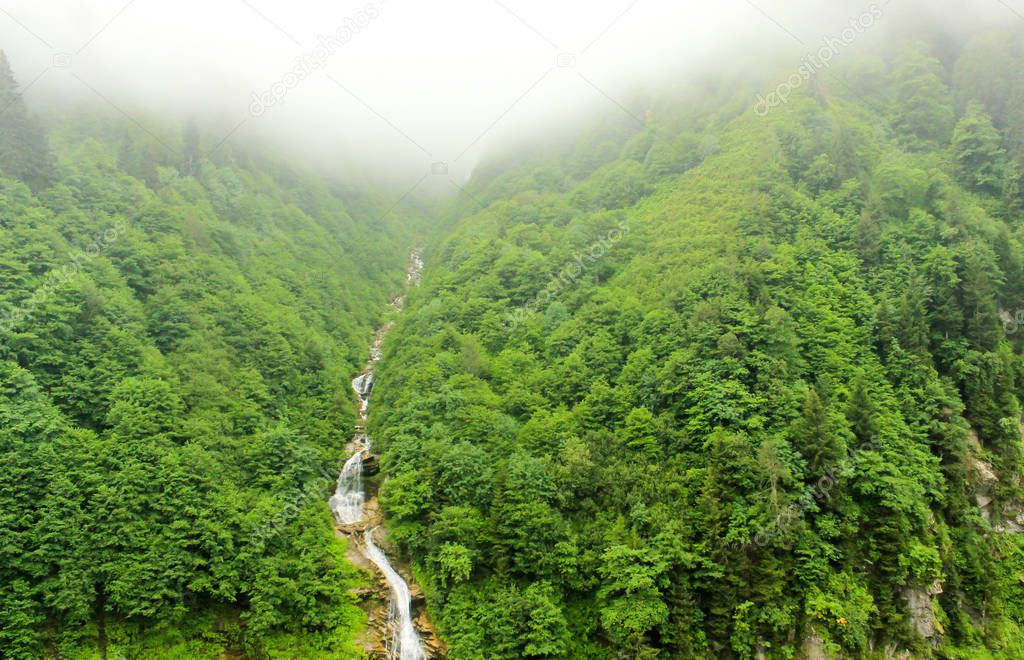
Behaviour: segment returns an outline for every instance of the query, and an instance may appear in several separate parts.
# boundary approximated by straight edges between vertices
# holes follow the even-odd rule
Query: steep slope
[[[850,655],[907,649],[919,657],[1021,657],[1024,557],[1020,524],[1022,343],[1024,281],[1021,212],[1021,51],[1019,37],[985,34],[966,46],[955,66],[945,67],[917,43],[888,59],[866,58],[836,68],[764,114],[728,83],[632,110],[646,122],[610,121],[570,148],[486,171],[468,187],[486,209],[461,208],[455,233],[428,253],[425,280],[395,331],[379,374],[372,432],[389,476],[381,495],[394,537],[413,559],[452,658],[788,657],[825,652]]]
[[[365,579],[344,560],[326,505],[355,404],[348,386],[395,291],[401,290],[406,256],[417,220],[401,208],[386,216],[394,198],[385,191],[355,193],[211,142],[191,129],[178,136],[155,122],[142,128],[128,122],[83,118],[54,130],[52,170],[31,180],[36,192],[12,176],[0,176],[0,570],[0,657],[211,657],[223,651],[252,657],[287,652],[290,657],[358,657],[351,640],[367,621],[347,589]]]

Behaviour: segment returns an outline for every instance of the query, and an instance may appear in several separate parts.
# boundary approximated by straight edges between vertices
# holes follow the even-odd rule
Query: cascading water
[[[338,479],[335,492],[329,501],[329,506],[338,522],[344,525],[351,525],[361,522],[364,514],[365,495],[362,479],[363,453],[369,451],[369,439],[365,433],[359,432],[353,441],[357,449],[346,462]],[[360,406],[359,423],[365,426],[367,412],[369,401],[369,393],[372,388],[372,373],[368,370],[352,381],[352,386],[358,396]]]
[[[418,252],[413,252],[410,257],[410,262],[407,273],[407,281],[414,284],[418,284],[420,280],[424,264],[423,260]]]
[[[363,519],[365,496],[362,483],[362,459],[363,451],[360,449],[347,460],[339,477],[335,493],[329,501],[329,505],[337,521],[344,525],[351,525],[359,522]]]
[[[372,372],[368,371],[353,380],[352,387],[357,393],[360,403],[360,422],[365,423],[368,410],[369,400],[369,395],[372,389],[373,381]],[[371,364],[379,358],[371,356]]]
[[[329,505],[338,523],[347,526],[357,525],[364,522],[365,489],[362,479],[364,453],[370,452],[370,440],[365,431],[368,414],[369,399],[373,386],[373,366],[382,356],[381,345],[387,326],[379,332],[371,350],[370,361],[363,373],[352,381],[352,386],[358,395],[359,405],[359,416],[356,435],[353,440],[355,451],[345,464],[337,482],[336,491],[329,501]],[[425,660],[420,639],[412,620],[410,589],[406,582],[391,565],[386,555],[373,541],[372,534],[374,530],[370,529],[364,533],[362,553],[377,567],[388,583],[390,594],[388,625],[392,632],[391,646],[388,650],[390,660]],[[419,274],[423,264],[415,251],[410,260],[409,281],[415,283],[419,281]],[[401,309],[401,296],[396,308]]]
[[[364,535],[366,557],[374,563],[385,577],[389,585],[391,596],[388,625],[392,632],[392,640],[389,652],[391,658],[395,660],[424,660],[425,656],[421,648],[420,639],[412,621],[411,610],[411,593],[404,579],[391,567],[386,555],[374,544],[372,536],[374,530],[370,529]]]

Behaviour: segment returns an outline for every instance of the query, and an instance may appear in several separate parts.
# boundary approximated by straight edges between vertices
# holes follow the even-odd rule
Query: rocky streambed
[[[336,522],[336,533],[348,541],[349,561],[365,570],[375,572],[377,579],[372,587],[355,590],[369,615],[369,628],[361,643],[367,657],[394,660],[413,660],[445,658],[446,652],[426,611],[424,593],[415,583],[408,568],[397,562],[395,549],[388,540],[384,520],[377,501],[374,482],[366,480],[379,472],[379,458],[373,454],[367,428],[370,398],[373,390],[375,365],[383,357],[383,343],[393,324],[387,323],[376,331],[368,362],[363,370],[351,383],[359,402],[354,434],[346,449],[348,456],[330,503]],[[410,255],[406,286],[415,286],[419,281],[423,263],[417,250]],[[401,312],[404,302],[404,294],[392,300],[394,310]]]

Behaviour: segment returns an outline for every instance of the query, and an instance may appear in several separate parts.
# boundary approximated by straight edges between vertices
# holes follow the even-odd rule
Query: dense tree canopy
[[[56,175],[53,158],[41,126],[26,110],[18,85],[5,54],[0,50],[0,174],[19,179],[36,189],[52,183]]]
[[[1021,412],[1024,378],[1024,39],[998,31],[936,54],[923,42],[860,60],[852,53],[765,114],[753,110],[754,81],[728,77],[644,99],[582,131],[486,162],[431,227],[379,189],[343,187],[206,139],[199,121],[178,130],[88,117],[42,129],[26,110],[5,59],[0,63],[0,200],[0,657],[93,657],[106,651],[137,657],[354,657],[353,638],[366,623],[349,588],[361,580],[331,528],[326,502],[354,409],[349,383],[402,280],[404,255],[418,240],[431,240],[423,284],[411,292],[377,373],[370,433],[382,454],[380,496],[392,541],[411,563],[453,660],[541,658],[715,658],[876,657],[896,653],[953,658],[1024,658],[1024,449]]]
[[[1023,656],[1021,497],[1021,398],[1022,216],[1012,166],[1024,157],[1015,102],[1024,59],[1015,37],[984,35],[949,70],[918,43],[887,60],[849,61],[815,86],[764,116],[731,102],[735,80],[631,110],[634,117],[612,119],[572,144],[479,173],[468,189],[487,208],[457,207],[453,234],[430,250],[426,278],[392,336],[380,374],[373,427],[390,478],[382,494],[394,535],[419,567],[452,658],[791,657],[810,648],[853,655],[886,648],[953,657]]]
[[[254,656],[287,648],[293,657],[353,657],[352,638],[366,623],[348,588],[364,579],[345,559],[325,506],[353,411],[349,377],[363,361],[372,328],[380,322],[390,295],[399,289],[412,226],[401,209],[379,221],[392,199],[338,188],[226,146],[211,154],[196,124],[189,124],[178,138],[157,123],[144,130],[125,122],[94,120],[55,127],[51,140],[57,156],[53,179],[33,193],[41,180],[14,149],[0,154],[0,480],[0,658],[96,657],[102,646],[117,657],[211,657],[222,650]],[[4,139],[21,139],[7,125],[26,118],[21,106],[1,117]],[[11,96],[5,59],[0,65],[0,96]],[[50,153],[42,140],[30,153]]]

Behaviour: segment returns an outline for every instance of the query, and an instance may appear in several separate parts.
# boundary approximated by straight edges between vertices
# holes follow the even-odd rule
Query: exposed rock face
[[[937,637],[942,632],[936,620],[932,605],[932,598],[936,595],[942,593],[942,585],[937,581],[928,587],[905,588],[903,594],[906,601],[911,625],[923,638],[937,642]]]
[[[362,464],[363,475],[369,477],[379,474],[380,470],[379,455],[367,453],[364,457]]]
[[[431,620],[424,609],[415,620],[414,623],[420,635],[424,651],[431,660],[442,660],[447,657],[447,648],[439,638]]]
[[[1000,533],[1011,533],[1020,534],[1024,533],[1024,506],[1019,502],[995,501],[996,491],[1000,481],[991,464],[978,456],[982,450],[977,434],[972,430],[968,432],[968,444],[971,450],[967,458],[969,482],[973,485],[975,501],[986,521],[994,523],[993,530]],[[1019,491],[1020,485],[1015,474],[1010,483]],[[1022,438],[1024,440],[1024,422],[1020,426]]]
[[[983,450],[980,440],[975,430],[969,429],[967,435],[968,454],[966,459],[968,472],[968,482],[973,486],[975,501],[986,521],[991,522],[993,514],[993,504],[998,483],[998,478],[993,469],[992,465],[981,458]]]
[[[1004,517],[1003,522],[994,528],[997,532],[1023,534],[1024,532],[1024,511],[1018,508],[1014,508],[1004,512]]]
[[[989,522],[992,518],[992,504],[994,500],[998,479],[991,465],[972,455],[968,457],[969,479],[975,489],[975,500],[984,518]]]
[[[368,617],[369,629],[361,645],[366,658],[386,660],[390,657],[386,646],[392,635],[388,627],[389,587],[385,579],[380,575],[372,588],[359,590],[364,596],[369,590],[367,605],[370,609]],[[444,660],[447,656],[447,650],[444,644],[439,638],[426,610],[417,606],[419,613],[414,620],[414,624],[420,636],[420,641],[424,652],[429,660]]]
[[[801,649],[802,657],[806,660],[828,660],[828,656],[823,649],[823,639],[814,631],[804,639]]]
[[[423,590],[412,578],[410,570],[394,559],[395,548],[387,538],[386,531],[382,525],[383,519],[378,500],[374,495],[365,503],[363,520],[349,525],[336,523],[336,533],[348,539],[349,543],[348,560],[365,571],[374,572],[376,577],[372,586],[353,589],[351,593],[359,598],[363,608],[368,612],[369,627],[360,644],[366,658],[386,660],[389,656],[387,645],[392,636],[388,625],[390,601],[390,588],[384,576],[358,549],[363,532],[368,529],[373,529],[374,542],[388,554],[392,565],[405,581],[409,587],[414,617],[413,623],[419,634],[423,649],[429,660],[442,660],[447,657],[447,649],[439,637],[426,609],[426,599]]]
[[[410,575],[410,580],[408,580],[410,589],[410,596],[414,604],[425,604],[426,598],[424,593],[419,584],[412,581]]]

